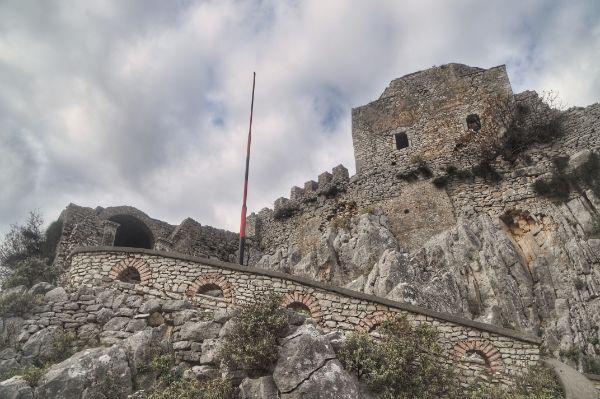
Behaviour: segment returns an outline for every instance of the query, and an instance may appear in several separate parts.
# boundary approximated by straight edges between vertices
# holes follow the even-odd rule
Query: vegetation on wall
[[[377,339],[366,333],[357,333],[351,334],[340,349],[338,354],[341,362],[348,371],[352,372],[375,393],[382,399],[422,398],[455,398],[458,394],[458,386],[450,368],[439,363],[436,359],[443,356],[443,350],[438,341],[438,335],[436,330],[424,324],[413,328],[404,317],[383,323],[379,329],[382,338]]]
[[[280,304],[280,298],[273,295],[264,298],[259,302],[242,306],[229,334],[224,337],[217,356],[221,366],[228,370],[253,370],[259,373],[268,373],[278,358],[278,338],[287,326],[287,319],[285,315],[278,311]]]
[[[563,399],[565,396],[553,370],[543,366],[533,366],[524,374],[515,376],[515,385],[510,388],[489,388],[473,387],[467,391],[466,398],[473,399]]]
[[[446,168],[445,173],[436,177],[432,180],[432,184],[438,188],[443,188],[447,186],[448,182],[452,179],[459,181],[472,180],[476,177],[478,177],[489,183],[496,183],[503,179],[502,178],[501,174],[497,171],[489,160],[485,159],[477,164],[467,169],[457,169],[455,166],[451,165]]]
[[[151,388],[147,398],[152,399],[233,399],[235,390],[230,380],[221,378],[211,379],[199,381],[192,378],[185,378],[181,367],[178,367],[175,355],[171,347],[159,346],[153,348],[147,352],[145,357],[138,368],[138,372],[149,372],[153,373],[157,376],[156,381]]]
[[[533,183],[533,189],[538,195],[563,202],[567,201],[572,191],[583,191],[586,189],[591,189],[595,195],[600,196],[600,156],[595,153],[590,153],[589,157],[583,163],[573,170],[567,172],[568,157],[559,157],[554,160],[554,167],[550,178],[539,179]]]
[[[43,281],[54,282],[58,275],[58,271],[51,266],[56,253],[56,249],[62,230],[62,221],[54,221],[46,230],[42,232],[43,218],[36,212],[31,212],[24,225],[13,224],[0,245],[0,275],[3,289],[23,285],[30,287],[36,283]]]
[[[354,333],[347,338],[338,352],[339,359],[347,370],[355,374],[359,380],[366,384],[370,390],[383,399],[433,398],[448,399],[557,399],[565,397],[552,370],[542,367],[532,367],[528,373],[516,377],[516,386],[509,388],[492,388],[475,385],[467,387],[461,386],[450,366],[439,362],[439,358],[445,358],[445,353],[438,341],[438,333],[434,328],[423,325],[412,327],[403,317],[383,323],[378,330],[379,337],[364,333]]]
[[[492,130],[503,132],[500,136],[492,136],[491,140],[484,142],[482,146],[483,159],[491,160],[501,156],[505,161],[513,162],[522,157],[525,151],[535,144],[549,143],[563,134],[562,124],[564,117],[559,109],[561,105],[557,94],[551,91],[543,93],[540,98],[535,92],[526,98],[516,99],[512,95],[499,99],[492,104],[493,114],[492,120],[494,125]]]

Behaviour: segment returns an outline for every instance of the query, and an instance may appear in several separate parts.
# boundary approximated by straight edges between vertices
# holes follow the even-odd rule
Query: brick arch
[[[397,313],[386,311],[375,311],[366,317],[362,320],[360,322],[356,330],[363,332],[370,332],[380,324],[386,321],[395,319]]]
[[[145,261],[141,259],[131,258],[126,259],[122,260],[112,267],[109,273],[109,277],[114,280],[120,280],[121,276],[129,269],[135,269],[139,273],[141,285],[149,285],[152,279],[152,272],[150,267]]]
[[[322,314],[320,306],[318,301],[315,297],[310,294],[299,291],[295,291],[290,293],[285,294],[282,300],[281,305],[287,308],[296,304],[306,307],[309,311],[312,318],[318,321],[320,321]]]
[[[216,286],[220,288],[223,293],[223,299],[230,303],[234,303],[234,290],[232,284],[222,275],[218,273],[203,273],[196,278],[189,287],[186,292],[187,296],[193,298],[198,292],[202,288],[206,286]]]
[[[485,361],[487,369],[494,373],[502,371],[503,367],[503,364],[501,355],[495,346],[487,340],[476,338],[471,338],[458,342],[453,348],[450,354],[454,362],[459,362],[468,352],[474,352],[482,356]]]

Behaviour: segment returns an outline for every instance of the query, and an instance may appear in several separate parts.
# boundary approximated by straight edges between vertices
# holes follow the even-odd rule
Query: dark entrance
[[[123,247],[130,247],[151,249],[153,246],[153,237],[151,232],[143,222],[133,216],[125,215],[118,215],[110,218],[109,220],[120,224],[115,235],[114,246]]]

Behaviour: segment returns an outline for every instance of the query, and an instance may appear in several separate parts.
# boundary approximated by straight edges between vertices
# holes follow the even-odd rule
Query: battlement
[[[350,180],[348,169],[340,164],[332,169],[331,173],[327,171],[322,173],[318,176],[317,181],[311,180],[304,183],[304,187],[293,186],[290,191],[290,198],[280,197],[275,200],[273,209],[275,217],[286,216],[300,209],[302,204],[308,204],[317,202],[319,197],[326,198],[333,198],[339,193],[343,191]]]

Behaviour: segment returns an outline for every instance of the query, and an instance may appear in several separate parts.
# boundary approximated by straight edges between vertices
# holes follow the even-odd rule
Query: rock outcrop
[[[343,284],[348,288],[461,316],[483,322],[533,333],[541,336],[547,349],[554,355],[586,371],[600,367],[600,330],[600,239],[595,235],[600,214],[600,199],[591,191],[587,191],[564,204],[549,204],[542,212],[530,213],[516,208],[498,218],[484,213],[472,218],[458,218],[455,226],[434,236],[413,252],[403,253],[381,211],[354,216],[345,226],[329,227],[321,235],[317,250],[301,257],[296,250],[282,248],[273,255],[266,255],[259,261],[258,266],[305,276],[334,284]]]

